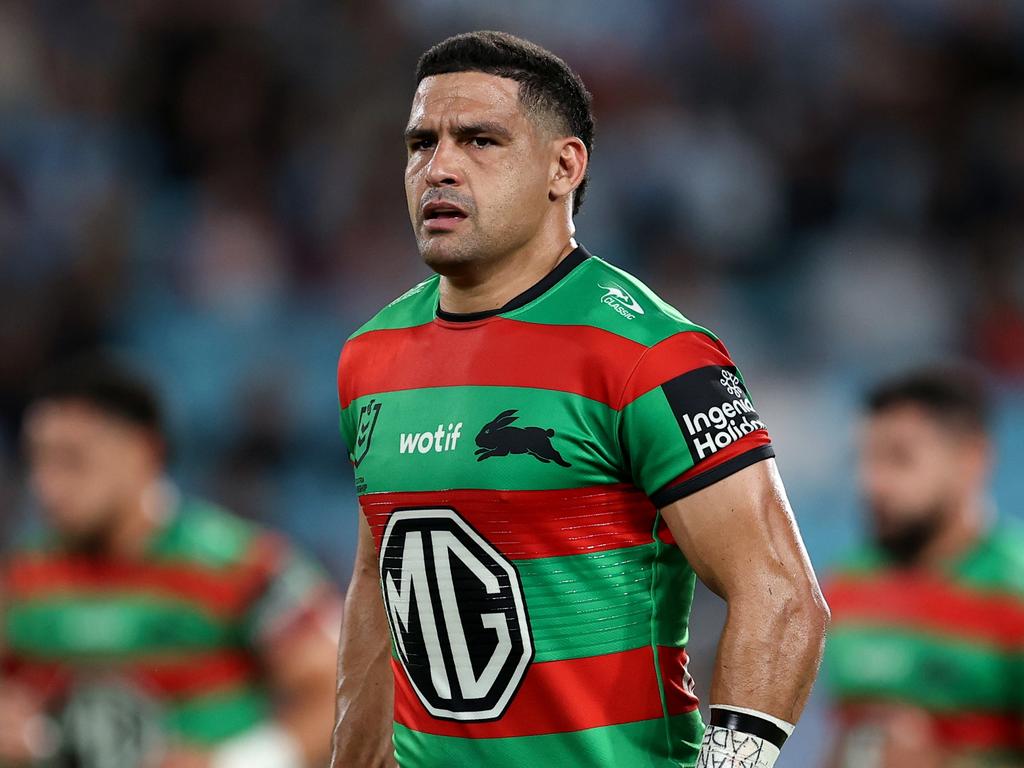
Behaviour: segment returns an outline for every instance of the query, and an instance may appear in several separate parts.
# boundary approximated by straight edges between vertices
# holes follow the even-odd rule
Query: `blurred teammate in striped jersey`
[[[850,557],[826,589],[834,620],[825,666],[838,704],[841,730],[833,761],[837,768],[971,768],[983,766],[1024,766],[1024,533],[1014,524],[993,521],[986,491],[993,459],[989,428],[989,407],[982,384],[966,370],[920,370],[882,384],[868,397],[861,451],[861,484],[870,515],[873,543]]]
[[[164,443],[159,406],[152,391],[132,373],[106,360],[87,360],[59,372],[41,387],[26,419],[26,443],[33,489],[45,513],[43,525],[0,563],[0,766],[64,768],[289,768],[324,764],[333,709],[333,675],[340,599],[323,573],[277,536],[204,502],[179,496],[164,479]]]

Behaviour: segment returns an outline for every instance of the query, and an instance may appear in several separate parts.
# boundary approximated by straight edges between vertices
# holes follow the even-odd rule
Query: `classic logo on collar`
[[[599,288],[606,291],[606,295],[601,298],[601,302],[611,307],[622,316],[631,320],[638,314],[643,315],[644,309],[625,288],[613,282],[606,284],[598,284]]]

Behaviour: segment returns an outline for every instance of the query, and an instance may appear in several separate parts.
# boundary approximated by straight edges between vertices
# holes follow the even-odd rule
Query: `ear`
[[[501,429],[515,422],[519,418],[515,415],[517,410],[513,409],[499,414],[491,424],[495,429]]]
[[[549,198],[553,201],[570,196],[583,180],[588,166],[589,158],[587,150],[582,140],[576,137],[563,137],[556,141],[557,156],[552,164]]]
[[[993,448],[989,439],[985,435],[969,435],[965,440],[957,455],[957,460],[963,468],[970,492],[985,487],[990,481],[990,476],[993,466]]]

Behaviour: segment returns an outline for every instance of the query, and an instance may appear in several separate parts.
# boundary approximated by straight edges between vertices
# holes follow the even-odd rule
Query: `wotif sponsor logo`
[[[636,300],[621,286],[615,283],[599,284],[600,288],[606,291],[606,295],[601,298],[601,302],[609,306],[625,318],[631,320],[638,314],[643,315],[645,311]]]
[[[435,431],[411,433],[401,433],[399,438],[400,446],[400,453],[405,454],[420,453],[420,454],[444,452],[455,450],[460,437],[463,423],[460,422],[456,424],[450,423],[446,426],[440,423]]]
[[[723,371],[720,383],[726,391],[733,399],[694,415],[684,414],[682,420],[697,453],[697,461],[701,460],[746,435],[767,427],[757,414],[751,401],[746,395],[738,378],[731,371]]]

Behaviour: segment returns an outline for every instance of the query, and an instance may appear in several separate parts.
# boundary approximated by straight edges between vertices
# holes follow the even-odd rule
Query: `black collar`
[[[592,256],[583,246],[579,246],[572,251],[550,272],[538,282],[518,295],[514,297],[501,307],[491,310],[468,313],[455,313],[442,310],[439,303],[435,315],[440,319],[453,322],[469,322],[481,320],[517,309],[533,301],[552,288],[578,266]]]

